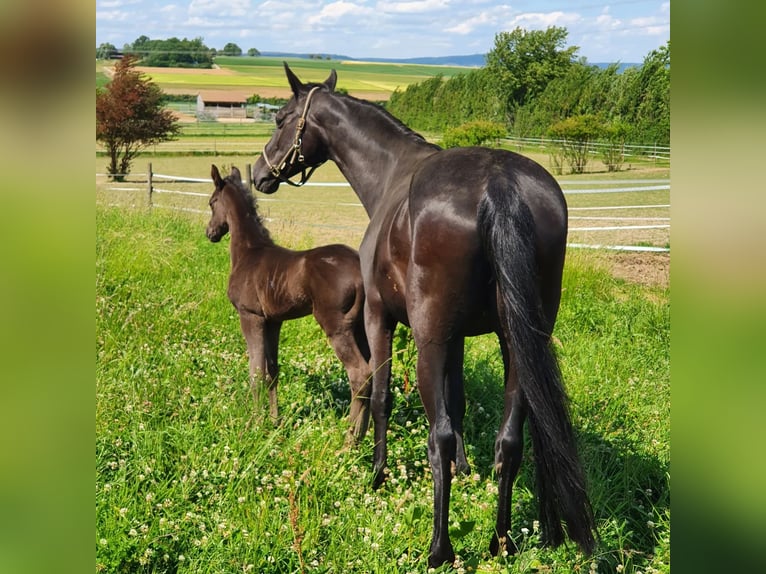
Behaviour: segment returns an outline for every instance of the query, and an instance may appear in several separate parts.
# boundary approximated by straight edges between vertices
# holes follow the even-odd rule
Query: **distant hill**
[[[485,54],[462,55],[438,57],[408,58],[404,59],[388,58],[355,58],[344,55],[336,54],[318,54],[322,59],[368,62],[393,63],[432,65],[480,67],[485,65]],[[317,54],[309,54],[280,52],[262,51],[261,55],[267,57],[316,58]]]
[[[412,64],[475,67],[483,67],[486,63],[486,54],[459,55],[436,57],[408,58],[401,59],[393,58],[355,58],[338,54],[318,54],[322,59],[368,62]],[[316,58],[317,54],[310,54],[279,52],[267,52],[261,52],[261,56],[272,57],[305,58],[305,59]],[[618,72],[622,72],[629,67],[640,67],[642,63],[618,63]],[[611,65],[610,63],[592,63],[588,63],[601,68],[605,68]]]

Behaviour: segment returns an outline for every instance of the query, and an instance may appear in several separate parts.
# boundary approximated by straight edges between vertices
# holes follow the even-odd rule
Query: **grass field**
[[[345,374],[311,318],[288,322],[282,330],[280,404],[284,418],[276,429],[253,407],[247,384],[247,358],[236,315],[224,292],[229,270],[227,240],[214,246],[204,237],[205,216],[156,209],[113,207],[96,201],[96,568],[106,572],[425,572],[431,520],[431,481],[425,451],[427,431],[414,376],[414,349],[404,328],[398,332],[394,365],[394,408],[389,438],[391,478],[379,492],[370,490],[372,439],[369,435],[358,449],[342,450],[349,396]],[[452,497],[452,535],[462,572],[669,572],[670,501],[669,488],[669,289],[616,281],[593,253],[574,251],[568,257],[561,310],[555,334],[601,538],[598,554],[588,559],[572,548],[546,549],[539,547],[530,450],[515,487],[513,536],[523,551],[516,557],[491,558],[487,550],[496,502],[496,486],[492,475],[493,443],[501,415],[501,358],[492,336],[469,339],[465,367],[467,391],[466,442],[473,475],[455,480]],[[273,231],[277,242],[302,249],[318,239],[304,229],[284,225]]]
[[[234,164],[243,171],[257,159],[254,150],[262,148],[264,138],[247,138],[231,135],[216,137],[189,137],[173,144],[187,143],[186,149],[209,150],[210,155],[191,156],[159,153],[140,157],[134,165],[134,172],[125,184],[111,184],[104,176],[97,178],[97,192],[117,188],[123,191],[111,191],[100,196],[101,201],[126,205],[146,205],[146,174],[149,161],[154,173],[204,179],[205,183],[184,183],[155,180],[154,186],[160,189],[204,194],[200,196],[183,196],[158,193],[153,200],[155,205],[182,207],[206,211],[208,196],[212,191],[208,182],[211,162],[226,170]],[[260,212],[269,219],[269,227],[277,231],[288,231],[291,236],[304,236],[317,244],[337,242],[358,246],[367,223],[367,216],[350,187],[319,188],[311,186],[296,189],[284,186],[278,194],[269,196],[257,193]],[[652,224],[669,224],[669,208],[593,210],[594,207],[611,207],[623,205],[670,205],[670,190],[571,195],[567,198],[570,209],[570,243],[669,247],[669,228],[604,231],[573,231],[579,228]],[[565,189],[601,188],[588,182],[605,182],[614,187],[633,187],[644,185],[642,181],[669,178],[669,169],[641,163],[628,171],[610,173],[603,169],[578,176],[563,176],[559,177]],[[346,181],[333,162],[328,162],[315,172],[310,182],[323,183],[342,183]],[[525,154],[546,166],[547,157],[543,152],[529,150]],[[105,173],[107,158],[97,156],[95,165],[96,173]],[[632,183],[608,183],[612,181],[627,181]],[[219,154],[215,156],[214,147],[218,148]],[[627,220],[614,219],[621,217],[631,218]]]
[[[345,372],[330,350],[319,327],[309,318],[286,323],[282,331],[280,390],[281,423],[275,428],[253,405],[247,384],[247,358],[237,316],[225,294],[229,268],[228,240],[212,245],[204,235],[211,184],[154,181],[153,209],[146,208],[146,170],[150,161],[154,173],[208,179],[211,162],[223,169],[253,163],[272,130],[271,124],[188,124],[180,140],[156,146],[134,163],[132,174],[120,185],[96,177],[96,570],[107,572],[425,572],[432,515],[430,473],[426,456],[427,428],[414,377],[415,349],[403,327],[396,334],[394,367],[394,409],[389,434],[391,478],[379,492],[371,491],[372,434],[356,449],[343,449],[349,398]],[[492,473],[494,440],[502,410],[501,359],[493,336],[469,339],[465,365],[467,393],[466,442],[473,473],[454,482],[450,523],[460,572],[670,572],[670,394],[669,381],[670,293],[666,282],[648,285],[615,278],[608,254],[569,249],[562,303],[555,336],[601,537],[597,555],[587,558],[570,546],[553,550],[540,547],[529,447],[514,492],[512,536],[522,550],[519,556],[492,558],[487,551],[496,509],[496,484]],[[275,240],[294,249],[338,241],[358,246],[368,219],[350,187],[304,187],[257,198]],[[323,81],[331,65],[339,70],[341,87],[377,85],[382,99],[393,82],[431,72],[410,67],[303,60],[292,64],[300,77]],[[280,59],[219,59],[217,90],[225,77],[285,85]],[[570,216],[609,216],[616,212],[578,212],[575,208],[669,203],[669,190],[653,192],[569,196]],[[608,173],[595,162],[589,174],[560,177],[565,182],[668,179],[670,167],[640,160],[621,173]],[[344,182],[335,165],[329,162],[316,172],[311,182]],[[631,241],[662,246],[670,241],[667,231],[657,235],[632,235]],[[612,236],[582,232],[569,240],[610,242]],[[549,158],[540,150],[521,150],[545,166]],[[667,217],[666,207],[641,212],[645,217]],[[96,174],[105,172],[107,159],[96,155]],[[164,191],[187,190],[200,196],[180,196]],[[187,88],[205,83],[189,77]],[[97,66],[97,84],[107,78]],[[570,219],[570,228],[590,222]],[[386,73],[371,83],[368,74]],[[171,211],[172,206],[203,212]]]

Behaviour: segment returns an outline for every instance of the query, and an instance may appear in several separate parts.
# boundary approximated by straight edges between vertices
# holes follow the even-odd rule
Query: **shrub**
[[[476,121],[466,123],[460,126],[445,131],[442,143],[445,148],[472,146],[476,146],[481,145],[490,140],[496,140],[506,135],[506,129],[502,124],[484,121]]]

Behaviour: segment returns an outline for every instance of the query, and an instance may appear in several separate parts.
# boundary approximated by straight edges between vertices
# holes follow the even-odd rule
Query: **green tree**
[[[96,51],[96,58],[100,60],[107,60],[112,58],[118,51],[114,45],[110,43],[103,43],[99,45]]]
[[[249,50],[248,48],[247,54],[248,56],[255,57],[260,56],[260,51],[255,48],[250,48]]]
[[[592,143],[601,137],[603,133],[603,125],[595,115],[589,115],[572,116],[551,126],[548,134],[555,140],[555,146],[570,165],[571,174],[580,174],[584,172],[591,151]]]
[[[137,56],[144,66],[202,68],[212,68],[212,51],[203,43],[202,38],[196,38],[192,40],[184,39],[179,39],[175,37],[165,40],[152,40],[143,34],[131,44],[125,47],[125,53]]]
[[[242,50],[237,44],[229,42],[225,45],[223,49],[220,53],[225,56],[242,56]]]
[[[454,128],[446,130],[443,138],[442,145],[446,148],[469,146],[477,146],[482,145],[489,141],[495,141],[507,135],[506,127],[502,124],[484,121],[473,121]]]
[[[173,139],[180,132],[180,127],[171,110],[164,109],[162,103],[163,93],[159,87],[143,77],[135,68],[136,60],[134,56],[127,55],[116,64],[114,76],[111,82],[103,89],[97,89],[96,98],[96,139],[104,144],[107,150],[110,160],[107,171],[115,181],[122,181],[130,171],[132,161],[141,150],[150,145]]]
[[[553,26],[543,31],[534,30],[528,31],[518,27],[511,32],[503,32],[496,34],[494,47],[487,55],[487,69],[493,77],[498,94],[506,104],[507,111],[511,117],[517,108],[529,102],[542,92],[553,79],[563,76],[571,66],[579,49],[577,46],[565,47],[568,32],[566,28]]]

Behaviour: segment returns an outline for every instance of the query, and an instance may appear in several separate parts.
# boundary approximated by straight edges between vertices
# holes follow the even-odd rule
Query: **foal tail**
[[[535,241],[535,226],[530,209],[515,190],[491,186],[480,203],[478,212],[479,228],[487,257],[493,267],[497,282],[499,313],[504,338],[512,348],[514,363],[527,409],[536,467],[536,482],[542,532],[547,543],[557,547],[565,540],[561,521],[565,521],[569,537],[589,554],[595,547],[595,523],[586,490],[585,478],[577,452],[574,433],[570,418],[567,399],[557,361],[550,343],[550,335],[544,315],[539,291]]]

